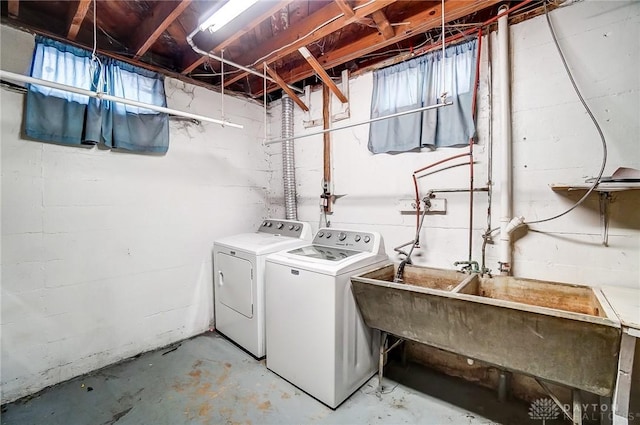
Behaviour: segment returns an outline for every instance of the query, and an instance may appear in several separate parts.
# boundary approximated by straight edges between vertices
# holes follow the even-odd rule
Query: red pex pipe
[[[466,153],[459,154],[437,161],[419,169],[413,172],[413,178],[416,200],[416,233],[419,229],[420,215],[420,199],[417,178],[416,174],[444,163],[454,159],[469,155],[469,152],[464,152]]]

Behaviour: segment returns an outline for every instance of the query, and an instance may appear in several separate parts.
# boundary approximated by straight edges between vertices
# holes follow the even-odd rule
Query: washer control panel
[[[265,219],[258,228],[258,232],[267,233],[289,237],[300,238],[306,238],[306,235],[310,232],[309,223],[290,220],[283,220]]]
[[[344,248],[352,250],[372,252],[377,251],[378,247],[377,240],[379,238],[377,234],[369,232],[349,230],[344,230],[329,228],[321,228],[316,234],[313,240],[313,244],[327,246]]]

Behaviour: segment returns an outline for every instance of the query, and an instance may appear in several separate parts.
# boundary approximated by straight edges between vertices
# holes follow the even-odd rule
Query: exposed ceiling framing
[[[75,40],[82,24],[92,3],[91,0],[80,0],[75,8],[69,8],[69,26],[67,34],[67,38],[70,40]]]
[[[356,71],[396,57],[405,58],[415,48],[438,44],[441,37],[441,0],[261,0],[223,28],[213,34],[206,30],[195,34],[194,42],[201,49],[262,73],[266,63],[269,75],[278,83],[269,83],[266,88],[270,98],[277,98],[287,85],[301,85],[323,81],[342,102],[346,99],[333,79],[339,78],[343,70]],[[227,0],[139,0],[97,1],[95,18],[93,0],[60,1],[50,0],[8,0],[1,3],[3,23],[92,49],[95,23],[98,51],[125,61],[195,83],[220,88],[224,82],[225,89],[254,98],[265,95],[261,77],[228,66],[194,52],[187,42],[187,36],[213,11],[221,7]],[[460,24],[478,24],[496,15],[500,0],[445,0],[446,37],[455,34]],[[534,0],[520,11],[519,19],[527,19],[540,13],[542,0]],[[511,6],[523,1],[510,1]]]

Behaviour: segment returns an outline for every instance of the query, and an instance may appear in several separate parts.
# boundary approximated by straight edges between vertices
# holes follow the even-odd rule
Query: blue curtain
[[[31,84],[27,93],[27,104],[25,120],[25,131],[26,135],[37,140],[74,145],[81,145],[84,141],[83,133],[85,117],[90,98],[85,96]],[[36,37],[36,46],[33,57],[31,69],[31,76],[37,78],[60,83],[92,91],[92,86],[97,76],[96,68],[92,66],[91,52],[41,37]]]
[[[166,114],[146,109],[109,101],[103,101],[103,138],[105,145],[115,148],[146,153],[164,153],[168,150],[169,130],[168,119]],[[106,69],[108,70],[106,84],[110,94],[119,97],[155,105],[166,107],[166,100],[163,80],[157,73],[139,68],[123,62],[112,59],[107,59]]]
[[[167,153],[169,140],[168,115],[143,108],[128,106],[120,103],[81,96],[36,85],[30,85],[27,97],[25,132],[27,136],[44,141],[74,145],[102,143],[108,147],[143,153]],[[160,106],[166,106],[163,78],[158,74],[109,58],[100,57],[99,61],[93,60],[90,52],[37,36],[31,73],[34,77]]]
[[[442,85],[441,67],[442,51],[436,51],[400,64],[374,72],[374,84],[371,111],[371,118],[377,117],[435,104],[443,91],[447,92],[449,98],[454,104],[450,106],[371,123],[368,148],[372,153],[383,153],[404,152],[425,147],[433,148],[466,145],[475,135],[475,124],[472,112],[472,103],[477,55],[477,39],[446,48],[444,62],[445,72],[444,91]]]

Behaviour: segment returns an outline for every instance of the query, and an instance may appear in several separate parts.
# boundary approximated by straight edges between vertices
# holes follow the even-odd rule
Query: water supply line
[[[289,220],[297,220],[296,188],[294,150],[293,131],[294,126],[293,101],[286,93],[282,98],[282,138],[286,140],[282,144],[283,181],[284,185],[285,218]]]
[[[468,242],[468,262],[472,262],[473,250],[473,226],[474,204],[474,157],[473,153],[474,149],[474,137],[472,136],[469,140],[469,219]],[[479,87],[480,78],[480,70],[482,47],[482,28],[479,28],[477,36],[477,54],[474,85],[473,89],[472,108],[472,115],[474,122],[477,122],[477,95]]]
[[[413,240],[409,242],[394,248],[394,252],[395,251],[401,254],[405,255],[405,259],[401,261],[398,267],[394,280],[395,283],[402,283],[403,279],[404,269],[407,264],[411,265],[412,263],[411,256],[414,250],[419,244],[419,239],[420,233],[426,214],[429,210],[431,205],[430,198],[429,196],[423,199],[425,205],[418,227],[417,227],[415,236]],[[401,250],[404,246],[412,245],[408,252]]]
[[[509,36],[508,13],[502,13],[508,11],[508,6],[504,5],[499,8],[500,17],[498,21],[498,68],[501,108],[500,119],[500,142],[501,150],[500,169],[500,226],[499,249],[499,272],[504,275],[509,275],[511,271],[512,254],[511,247],[511,234],[507,228],[512,217],[512,174],[511,105],[509,48]]]

